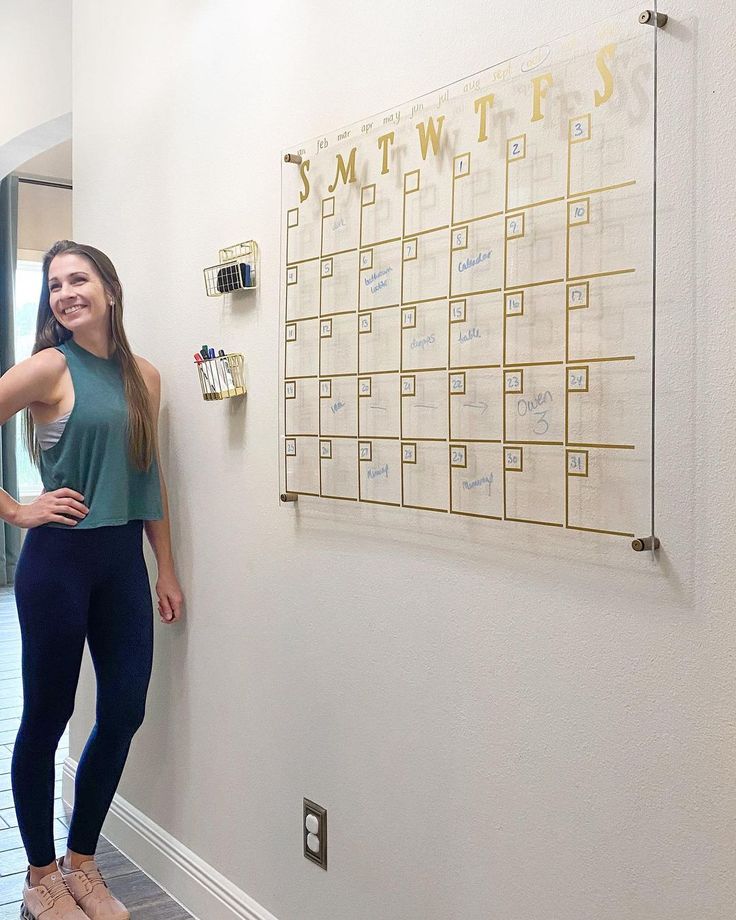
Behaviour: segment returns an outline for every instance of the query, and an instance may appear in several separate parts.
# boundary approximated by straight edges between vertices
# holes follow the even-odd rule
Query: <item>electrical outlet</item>
[[[304,856],[327,870],[327,824],[326,809],[305,798],[303,802],[303,836]]]

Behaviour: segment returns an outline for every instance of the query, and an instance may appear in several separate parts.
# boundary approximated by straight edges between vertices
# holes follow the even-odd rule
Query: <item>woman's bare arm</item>
[[[0,379],[0,425],[4,425],[13,416],[34,403],[52,405],[59,400],[59,386],[66,367],[66,361],[62,354],[53,348],[47,348],[11,367]],[[0,489],[0,518],[14,525],[23,527],[36,526],[49,520],[70,523],[68,519],[59,514],[59,505],[76,508],[76,517],[83,518],[89,509],[81,503],[83,496],[72,490],[59,490],[34,508],[17,502],[7,491]]]
[[[171,541],[168,496],[158,448],[158,437],[156,437],[155,452],[159,473],[163,513],[162,520],[144,520],[144,529],[155,554],[158,570],[158,576],[156,587],[159,603],[159,611],[164,622],[173,622],[180,618],[183,601],[183,596],[176,576]],[[158,430],[161,391],[160,386],[160,374],[150,362],[136,356],[140,369],[150,393],[153,412],[154,428]]]

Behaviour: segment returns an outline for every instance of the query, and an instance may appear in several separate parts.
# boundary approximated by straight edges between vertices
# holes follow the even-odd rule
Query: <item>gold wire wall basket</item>
[[[219,250],[219,264],[203,269],[207,296],[221,296],[225,293],[240,290],[255,289],[257,285],[259,270],[259,252],[257,243],[253,240],[248,240]]]
[[[217,400],[244,395],[246,391],[243,372],[244,356],[239,353],[231,353],[197,362],[196,361],[203,398],[208,401]]]

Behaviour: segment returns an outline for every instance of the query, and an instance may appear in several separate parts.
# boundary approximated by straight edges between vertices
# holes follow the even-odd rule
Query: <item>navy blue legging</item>
[[[28,530],[16,569],[15,591],[22,641],[23,716],[14,746],[11,768],[12,790],[20,832],[30,865],[44,867],[55,860],[53,824],[54,762],[58,744],[73,711],[85,639],[88,643],[97,679],[96,721],[78,764],[75,781],[75,801],[66,845],[75,852],[94,855],[102,826],[120,779],[133,735],[143,722],[153,654],[153,622],[152,599],[142,545],[143,521],[135,520],[126,524],[86,529],[39,527]]]

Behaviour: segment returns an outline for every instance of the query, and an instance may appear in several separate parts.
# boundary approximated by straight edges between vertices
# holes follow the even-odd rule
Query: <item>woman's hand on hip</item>
[[[27,529],[51,522],[66,524],[73,527],[89,513],[89,508],[83,503],[84,499],[83,495],[69,488],[62,488],[48,492],[44,492],[30,503],[19,505],[15,518],[13,522],[16,526]]]
[[[181,619],[184,597],[174,571],[160,570],[156,585],[156,591],[158,598],[158,608],[160,616],[162,622],[171,623]]]

